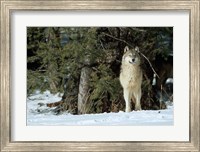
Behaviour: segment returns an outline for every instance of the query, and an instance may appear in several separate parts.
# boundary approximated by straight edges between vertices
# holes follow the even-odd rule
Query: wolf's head
[[[140,63],[140,57],[138,53],[139,49],[137,46],[135,49],[129,49],[127,45],[124,49],[124,53],[122,61],[126,64],[128,64],[139,65]]]

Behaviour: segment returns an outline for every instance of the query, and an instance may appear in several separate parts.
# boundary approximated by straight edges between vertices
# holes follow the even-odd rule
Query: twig
[[[160,101],[160,110],[161,108],[161,104],[163,101],[162,92],[162,88],[163,88],[161,84],[161,93],[159,103]]]
[[[100,41],[101,46],[103,50],[104,52],[105,50],[105,49],[101,40]]]

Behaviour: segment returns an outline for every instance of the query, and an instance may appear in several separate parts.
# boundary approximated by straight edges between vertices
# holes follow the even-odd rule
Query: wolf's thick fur
[[[120,75],[120,82],[123,88],[123,92],[125,101],[126,103],[126,107],[125,111],[128,112],[132,111],[131,110],[131,98],[133,102],[134,100],[135,102],[135,110],[141,110],[141,103],[140,105],[141,93],[142,76],[142,71],[140,67],[140,57],[137,51],[138,48],[132,49],[134,50],[128,50],[130,49],[126,46],[124,50],[124,54],[122,60],[121,70]]]

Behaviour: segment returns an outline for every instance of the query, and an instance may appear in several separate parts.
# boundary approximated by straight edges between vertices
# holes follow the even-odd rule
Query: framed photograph
[[[200,25],[199,0],[191,1],[107,1],[39,1],[21,0],[13,1],[1,0],[1,24],[0,79],[1,126],[0,127],[1,151],[199,151],[200,145],[199,114],[200,102],[199,89],[200,67],[199,33]]]

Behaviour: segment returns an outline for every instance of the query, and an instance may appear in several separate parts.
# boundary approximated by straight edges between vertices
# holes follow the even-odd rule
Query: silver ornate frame
[[[153,1],[145,0],[141,1],[133,0],[124,0],[120,1],[108,0],[93,0],[89,1],[85,0],[78,0],[74,1],[64,0],[51,1],[45,0],[0,0],[1,4],[0,13],[1,25],[0,48],[0,142],[0,150],[3,151],[200,151],[200,94],[200,59],[199,40],[200,36],[199,33],[200,25],[199,27],[200,19],[199,15],[200,7],[200,0],[189,0],[185,1],[173,0],[169,1],[167,0]],[[190,106],[190,138],[189,142],[138,142],[99,142],[47,142],[49,141],[43,142],[15,142],[11,141],[11,113],[10,109],[11,103],[11,96],[10,92],[11,84],[10,80],[11,72],[11,53],[10,20],[11,12],[14,10],[87,10],[130,10],[134,11],[139,10],[152,10],[150,11],[163,10],[167,11],[174,10],[188,10],[190,13],[190,57],[190,70],[189,74],[190,78],[190,100],[189,98]]]

